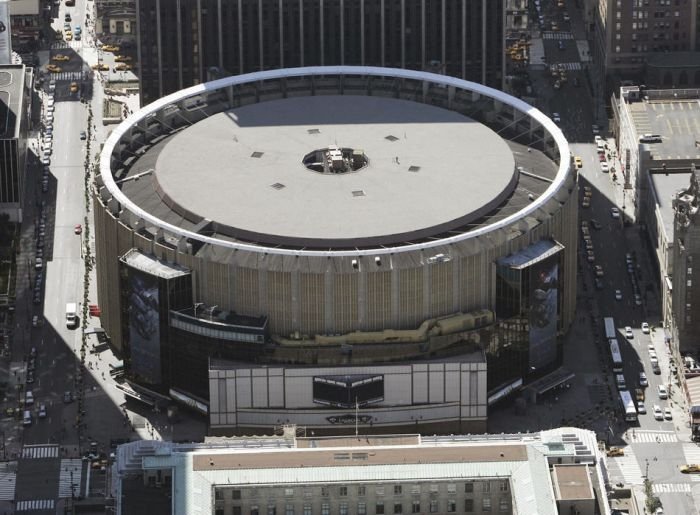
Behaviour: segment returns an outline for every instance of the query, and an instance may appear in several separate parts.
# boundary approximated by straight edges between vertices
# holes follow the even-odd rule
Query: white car
[[[647,387],[648,385],[648,379],[645,373],[643,371],[639,373],[639,385],[642,387]]]
[[[559,113],[555,112],[553,113],[552,114],[552,118],[555,123],[560,123],[561,121],[561,119]]]
[[[670,407],[666,407],[664,410],[664,418],[667,420],[672,420],[672,413]]]
[[[618,208],[614,207],[610,210],[612,218],[617,219],[619,219],[620,215],[620,212]]]
[[[637,404],[637,409],[638,413],[642,414],[646,414],[646,409],[644,404],[642,401],[638,401]]]
[[[600,128],[598,125],[594,124],[592,126],[592,133],[596,136],[600,134]],[[595,139],[597,140],[600,136],[598,136],[599,137]]]
[[[659,385],[658,385],[657,389],[659,398],[662,399],[668,399],[668,392],[666,388],[663,384]]]
[[[634,335],[633,334],[632,328],[630,326],[626,326],[625,329],[625,337],[628,339],[633,339]]]
[[[622,295],[621,290],[617,289],[615,291],[615,298],[617,301],[621,301],[622,299]]]
[[[602,172],[607,173],[609,172],[609,167],[608,163],[604,161],[600,163],[601,169]]]
[[[663,420],[663,413],[661,409],[658,405],[654,405],[653,410],[655,420]]]
[[[650,332],[650,328],[648,323],[647,322],[643,322],[641,326],[641,331],[642,329],[643,334],[649,334]]]
[[[42,404],[39,405],[39,410],[38,417],[41,418],[46,418],[47,414],[46,405],[42,403]]]

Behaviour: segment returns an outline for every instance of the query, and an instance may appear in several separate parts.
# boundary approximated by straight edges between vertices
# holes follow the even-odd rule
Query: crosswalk
[[[0,466],[0,500],[5,501],[14,500],[15,495],[16,477],[16,472],[9,467],[7,463],[2,463]]]
[[[691,484],[687,483],[654,483],[652,486],[652,490],[655,494],[668,493],[689,493],[691,490]]]
[[[631,442],[636,443],[673,443],[678,442],[677,434],[673,431],[643,431],[637,430],[632,433]]]
[[[55,502],[53,499],[47,499],[43,500],[31,500],[17,501],[15,511],[18,512],[22,511],[39,510],[53,510]]]
[[[83,463],[81,459],[61,459],[60,470],[58,496],[60,498],[70,498],[74,495],[78,495],[80,489]]]
[[[56,41],[52,43],[50,49],[55,50],[68,49],[68,48],[77,50],[83,47],[83,40],[77,41],[73,40],[71,41]]]
[[[81,81],[88,80],[89,76],[87,71],[74,71],[72,72],[67,72],[51,73],[51,78],[56,81]]]
[[[582,70],[582,66],[580,62],[571,62],[567,63],[558,63],[558,66],[562,66],[565,70],[570,71],[577,71]]]
[[[542,33],[542,39],[559,40],[573,40],[574,38],[573,34],[569,32],[553,32],[547,31]]]
[[[685,458],[685,462],[688,464],[700,464],[700,446],[694,443],[683,443],[683,451]]]
[[[631,447],[632,446],[626,446],[624,456],[617,457],[608,459],[615,463],[619,469],[625,483],[629,485],[639,485],[643,484],[642,472],[637,461],[637,459]]]
[[[42,459],[57,458],[59,454],[59,445],[27,445],[23,447],[21,457],[23,459]]]

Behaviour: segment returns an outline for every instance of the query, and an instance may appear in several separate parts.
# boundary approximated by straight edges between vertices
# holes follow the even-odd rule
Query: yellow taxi
[[[124,63],[119,63],[121,64],[117,64],[114,69],[117,71],[128,71],[132,69],[132,66],[128,64]]]
[[[101,50],[108,52],[118,52],[120,49],[120,47],[115,45],[102,45]]]
[[[70,56],[62,54],[57,54],[50,58],[54,61],[68,61],[70,60]]]
[[[77,83],[76,82],[72,82],[70,85],[70,91],[71,93],[75,93],[78,92],[79,87]]]
[[[579,156],[575,156],[574,159],[575,165],[577,169],[581,169],[583,165],[583,162],[581,157]]]
[[[106,64],[102,63],[100,64],[95,64],[90,67],[94,70],[101,71],[109,71],[109,66]]]
[[[606,453],[608,457],[615,457],[624,456],[624,450],[618,447],[610,447],[607,451]]]
[[[52,73],[59,73],[63,70],[58,66],[53,64],[47,64],[46,66],[46,70]]]
[[[114,59],[115,62],[130,62],[132,61],[132,57],[130,56],[120,55],[116,55]]]
[[[689,464],[680,467],[680,472],[689,474],[692,473],[700,473],[700,465],[696,464]]]
[[[73,35],[71,31],[66,31],[64,35],[64,39],[67,41],[72,41],[73,39]]]

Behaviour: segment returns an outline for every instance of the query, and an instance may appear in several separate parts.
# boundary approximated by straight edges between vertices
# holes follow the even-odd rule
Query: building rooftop
[[[691,172],[664,173],[650,173],[649,178],[658,206],[667,240],[670,244],[674,238],[674,212],[672,204],[672,200],[677,192],[688,188],[690,184],[690,178]]]
[[[405,435],[305,438],[294,438],[295,428],[289,428],[285,436],[246,438],[216,438],[204,444],[175,444],[168,442],[134,442],[118,447],[116,469],[118,477],[131,477],[135,474],[166,469],[173,470],[173,505],[176,513],[211,512],[212,488],[231,486],[342,484],[394,481],[427,481],[431,482],[501,478],[510,481],[514,513],[521,515],[553,515],[557,514],[556,499],[591,498],[593,480],[597,490],[604,492],[595,434],[575,428],[563,428],[533,434],[424,436]],[[548,463],[556,460],[571,467],[559,467],[556,487]],[[584,467],[572,466],[578,463],[589,463],[593,475],[589,476]],[[603,497],[600,513],[610,514]],[[196,484],[199,494],[194,496],[191,487]]]
[[[655,91],[645,91],[643,100],[627,103],[633,124],[638,136],[646,134],[660,134],[663,142],[658,143],[644,144],[643,147],[650,152],[655,160],[700,159],[700,148],[697,141],[700,134],[700,106],[698,94],[678,96],[674,96],[673,90]]]
[[[0,138],[4,139],[15,138],[19,136],[24,91],[25,67],[21,65],[0,65]]]
[[[586,465],[559,465],[553,467],[552,473],[556,496],[558,500],[572,500],[593,499],[595,496],[589,475],[589,467]]]

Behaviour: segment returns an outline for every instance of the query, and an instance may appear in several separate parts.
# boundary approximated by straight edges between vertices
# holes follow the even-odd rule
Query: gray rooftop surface
[[[667,239],[669,243],[673,241],[674,233],[674,213],[672,205],[672,200],[678,191],[689,188],[690,184],[690,172],[682,173],[670,173],[667,175],[663,173],[656,173],[650,174],[650,179],[657,201]]]
[[[503,139],[488,128],[464,116],[424,104],[374,97],[350,96],[300,97],[258,104],[216,115],[159,141],[132,161],[125,176],[133,177],[152,169],[156,172],[119,184],[123,192],[137,205],[172,225],[225,239],[296,248],[352,248],[370,245],[414,242],[456,231],[467,231],[496,221],[530,205],[529,194],[541,195],[556,175],[557,165],[538,151],[527,152],[525,147]],[[304,154],[335,143],[364,150],[371,163],[366,169],[343,175],[322,175],[306,169],[301,162]],[[546,180],[514,172],[516,164]],[[417,172],[407,171],[410,165],[421,166]],[[365,196],[355,197],[351,192],[363,190]],[[250,156],[256,151],[264,153],[259,159]],[[272,188],[275,183],[284,184],[284,189]],[[390,142],[385,136],[393,135],[399,139]],[[309,129],[319,129],[320,134],[310,134]]]
[[[309,96],[255,104],[214,115],[176,134],[161,151],[156,164],[156,176],[162,195],[180,208],[232,228],[243,237],[267,242],[376,239],[394,241],[427,236],[464,225],[490,211],[510,195],[515,185],[514,158],[503,139],[483,125],[454,112],[424,104],[395,99],[363,96]],[[363,150],[370,160],[367,167],[352,173],[323,175],[309,170],[301,163],[305,153],[335,145]],[[418,171],[408,171],[411,166],[419,167]]]
[[[700,159],[700,148],[697,147],[696,142],[700,134],[700,104],[697,99],[691,100],[665,100],[637,102],[629,104],[636,131],[639,136],[646,134],[658,134],[662,136],[662,142],[645,145],[651,152],[655,159]]]

